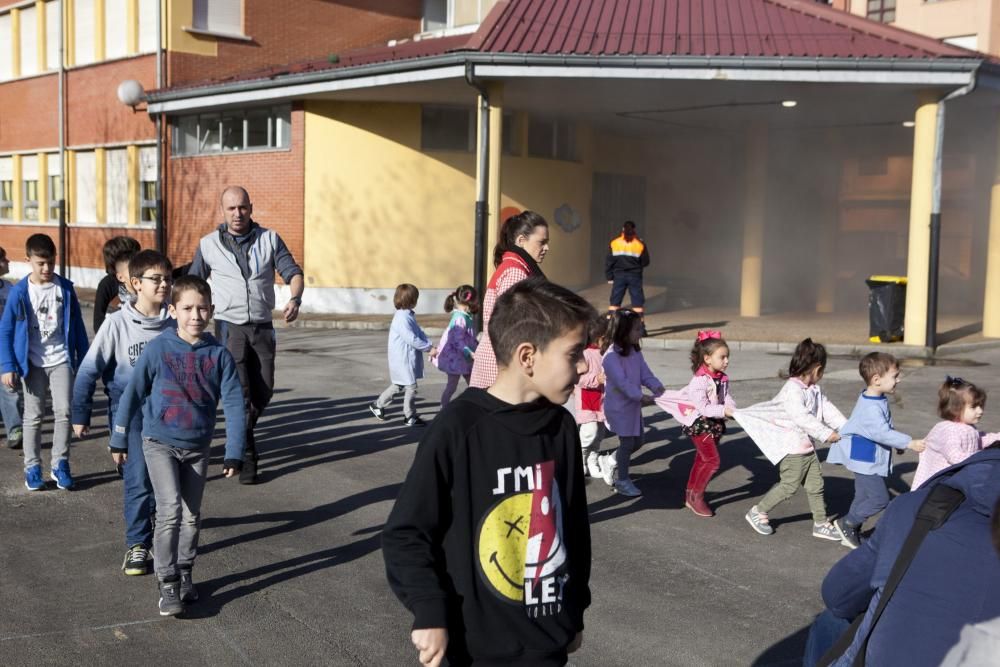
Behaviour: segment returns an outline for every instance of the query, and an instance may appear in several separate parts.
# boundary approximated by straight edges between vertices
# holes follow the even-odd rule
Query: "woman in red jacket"
[[[549,233],[547,221],[540,215],[532,211],[525,211],[506,219],[501,228],[497,244],[494,249],[494,259],[495,271],[488,283],[483,302],[483,335],[476,351],[470,382],[471,387],[489,388],[495,380],[497,375],[496,358],[488,336],[488,327],[497,298],[514,285],[530,276],[544,276],[539,266],[549,249]]]

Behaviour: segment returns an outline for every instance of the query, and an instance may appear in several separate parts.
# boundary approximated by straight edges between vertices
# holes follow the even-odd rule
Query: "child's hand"
[[[86,437],[89,433],[89,427],[85,425],[81,424],[73,424],[74,434],[79,438]]]
[[[438,667],[443,660],[448,642],[448,634],[446,628],[430,628],[411,631],[411,641],[419,652],[419,659],[420,663],[429,667]]]
[[[654,405],[655,402],[652,396],[644,394],[640,401],[641,406],[645,407]]]
[[[438,354],[438,348],[435,346],[430,349],[428,353],[430,358],[435,358]]]
[[[833,443],[838,441],[842,438],[841,437],[837,431],[834,431],[826,440],[827,443]]]
[[[567,653],[573,653],[581,648],[583,641],[583,632],[578,632],[575,637],[573,641],[568,645],[567,649]]]
[[[732,407],[728,406],[726,406],[724,412],[726,418],[732,418],[734,414],[734,411]]]
[[[111,452],[111,456],[116,466],[120,466],[124,464],[127,460],[127,453],[123,452],[115,452]]]
[[[916,440],[912,440],[909,444],[909,448],[916,452],[920,453],[927,449],[923,439],[918,439]]]
[[[597,383],[601,385],[605,385],[606,383],[606,376],[604,372],[603,371],[598,374],[596,379]]]
[[[5,386],[9,388],[14,389],[17,378],[17,374],[13,372],[3,373],[0,377],[0,382]]]

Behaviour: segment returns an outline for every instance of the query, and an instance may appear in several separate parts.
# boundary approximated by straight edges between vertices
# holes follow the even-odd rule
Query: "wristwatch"
[[[296,303],[296,305],[301,306],[302,302],[302,298],[298,296],[293,296],[288,300]]]

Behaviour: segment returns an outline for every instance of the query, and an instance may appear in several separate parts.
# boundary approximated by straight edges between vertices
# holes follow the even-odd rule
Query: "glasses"
[[[164,284],[164,283],[169,285],[173,283],[173,279],[170,277],[156,274],[158,275],[146,276],[144,275],[139,278],[142,280],[147,280],[157,285]]]

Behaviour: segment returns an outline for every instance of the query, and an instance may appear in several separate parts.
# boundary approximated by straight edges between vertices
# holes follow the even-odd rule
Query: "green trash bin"
[[[897,342],[903,340],[907,278],[902,276],[874,275],[865,281],[869,288],[869,334],[871,342]]]

